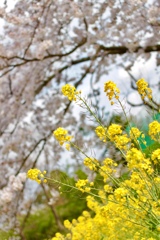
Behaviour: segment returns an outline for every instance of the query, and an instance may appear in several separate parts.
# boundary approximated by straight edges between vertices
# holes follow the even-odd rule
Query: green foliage
[[[35,214],[31,214],[27,220],[26,224],[25,225],[24,232],[23,232],[26,239],[29,240],[44,240],[51,237],[58,229],[55,223],[54,217],[52,213],[50,208],[45,208],[42,210],[36,211]]]
[[[83,171],[80,169],[78,169],[75,173],[79,179],[86,179],[87,178],[87,174]]]
[[[67,220],[71,220],[78,217],[82,212],[84,210],[87,208],[86,203],[86,199],[85,201],[86,194],[83,194],[78,192],[78,194],[76,194],[71,191],[66,191],[65,193],[64,191],[62,195],[63,199],[62,204],[58,206],[57,207],[58,212],[62,219],[64,220],[69,219]]]
[[[0,230],[0,240],[7,240],[10,238],[8,237],[15,236],[13,232],[14,231],[8,231],[8,232]]]
[[[144,154],[145,153],[147,157],[150,156],[153,151],[159,148],[160,148],[160,143],[156,142],[153,142],[151,145],[147,146],[148,147],[144,150]]]
[[[64,184],[66,184],[67,185],[62,185],[62,183],[59,187],[61,192],[61,203],[57,206],[57,210],[62,220],[66,220],[66,219],[70,220],[79,216],[83,210],[87,208],[86,203],[86,195],[85,193],[81,193],[76,189],[72,188],[74,187],[76,182],[74,178],[72,177],[67,176],[67,174],[63,172],[59,172],[59,181]],[[88,176],[81,170],[77,170],[76,175],[78,178],[82,178],[81,177],[85,179]],[[53,177],[53,173],[52,171],[52,175]]]

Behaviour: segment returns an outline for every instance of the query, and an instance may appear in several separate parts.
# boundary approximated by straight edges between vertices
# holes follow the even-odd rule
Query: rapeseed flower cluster
[[[99,138],[104,142],[108,141],[107,140],[107,136],[108,138],[107,133],[107,128],[106,128],[102,126],[98,126],[95,130],[96,133]]]
[[[62,87],[62,91],[63,95],[67,97],[70,101],[76,101],[77,100],[77,96],[80,92],[81,91],[77,91],[75,87],[69,84],[67,84]]]
[[[153,121],[153,122],[149,124],[149,134],[152,139],[156,141],[160,142],[160,123],[157,121]]]
[[[100,165],[98,160],[97,160],[93,158],[85,158],[84,161],[84,165],[88,167],[90,170],[97,171]]]
[[[120,91],[116,85],[113,81],[109,81],[105,83],[104,86],[104,91],[108,97],[111,102],[111,105],[115,104],[114,103],[113,99],[119,99],[119,97]]]
[[[92,183],[89,183],[88,179],[84,180],[83,179],[79,179],[76,183],[76,185],[77,189],[78,189],[82,192],[90,192],[91,188],[90,188],[92,185]]]
[[[154,151],[153,152],[151,156],[151,158],[154,163],[155,164],[156,164],[160,163],[160,149],[158,149]]]
[[[77,220],[73,219],[72,222],[66,221],[64,223],[65,227],[69,230],[69,234],[65,236],[61,235],[61,236],[56,235],[52,240],[64,239],[81,240],[90,240],[94,239],[115,240],[127,239],[132,240],[153,240],[160,239],[160,177],[158,168],[160,157],[160,148],[156,149],[148,156],[142,151],[139,144],[141,139],[144,143],[144,135],[137,127],[131,127],[129,133],[124,133],[121,126],[117,124],[112,124],[108,127],[104,127],[101,123],[95,130],[96,134],[104,143],[108,140],[114,143],[117,148],[122,151],[127,163],[128,170],[130,173],[127,179],[121,180],[114,177],[116,171],[117,164],[114,160],[107,158],[100,162],[96,159],[88,157],[84,159],[84,165],[88,167],[91,171],[98,173],[103,177],[104,185],[102,189],[97,189],[97,194],[95,187],[91,187],[88,179],[84,180],[79,179],[76,184],[76,187],[83,192],[88,192],[87,203],[89,209],[95,213],[93,217],[89,213],[85,216],[83,213]],[[110,101],[114,98],[119,101],[119,91],[114,83],[110,81],[105,84],[104,90]],[[159,141],[160,131],[160,123],[154,121],[149,124],[149,134],[154,141]],[[138,90],[142,97],[148,96],[150,98],[152,93],[144,79],[141,79],[137,82]]]
[[[138,170],[143,172],[143,170],[147,171],[148,174],[154,173],[152,172],[154,171],[151,165],[151,163],[150,159],[145,157],[145,155],[141,151],[136,148],[132,148],[129,150],[128,151],[126,155],[127,164],[129,169],[131,170],[138,169]]]
[[[144,97],[149,97],[147,98],[152,99],[152,90],[148,87],[148,83],[142,78],[143,79],[139,79],[136,83],[138,88],[139,95],[140,94],[142,99],[146,98]]]
[[[69,150],[70,148],[70,144],[67,142],[70,142],[72,138],[73,137],[68,135],[68,131],[63,128],[60,127],[54,131],[53,134],[56,139],[59,143],[61,145],[63,145],[66,141],[66,149]]]
[[[123,178],[123,175],[116,177],[118,170],[118,166],[116,160],[107,157],[102,161],[86,155],[81,149],[80,151],[84,156],[84,165],[89,168],[92,172],[101,176],[104,182],[102,186],[97,188],[96,183],[88,181],[90,179],[79,179],[76,183],[74,187],[83,193],[87,193],[86,202],[87,200],[88,211],[84,211],[78,218],[71,221],[65,219],[64,224],[68,232],[67,234],[57,233],[51,240],[119,240],[125,239],[128,240],[156,240],[160,239],[160,144],[156,146],[153,150],[151,149],[149,153],[142,151],[140,144],[140,140],[144,141],[144,133],[135,127],[130,127],[129,133],[124,131],[121,125],[116,124],[112,124],[108,127],[104,126],[85,102],[85,106],[93,115],[98,125],[95,131],[100,140],[104,142],[109,141],[113,142],[123,155],[126,162],[127,170],[127,177]],[[65,141],[73,147],[79,148],[76,144],[71,142],[72,137],[68,136],[68,132],[62,128],[59,128],[53,132],[55,137],[62,146]],[[110,101],[114,98],[120,101],[118,95],[120,92],[114,83],[110,81],[105,84],[104,90]],[[154,120],[149,126],[149,135],[157,144],[160,143],[160,123]],[[148,88],[143,79],[138,81],[139,92],[144,97],[152,93]],[[37,181],[40,172],[36,170],[31,179]]]
[[[139,138],[141,134],[141,132],[138,128],[134,127],[133,126],[130,130],[129,134],[131,139],[134,139],[132,140]]]
[[[114,143],[117,148],[121,150],[126,150],[128,146],[131,141],[131,139],[125,134],[123,134],[122,128],[123,127],[117,124],[111,124],[108,128],[106,127],[98,126],[95,130],[96,133],[99,138],[105,142],[107,141],[107,139]]]
[[[116,172],[115,168],[117,165],[117,163],[111,159],[109,158],[105,158],[107,159],[104,159],[100,167],[99,168],[99,173],[103,178],[103,180],[106,184],[107,180],[112,179],[113,179],[112,174]]]
[[[119,135],[123,134],[122,133],[122,126],[121,126],[117,124],[111,124],[108,128],[108,135],[110,140],[113,141],[114,141],[116,136]]]
[[[27,175],[28,178],[37,182],[40,184],[43,180],[44,183],[48,182],[47,181],[45,178],[46,171],[41,172],[39,169],[36,168],[28,170]]]

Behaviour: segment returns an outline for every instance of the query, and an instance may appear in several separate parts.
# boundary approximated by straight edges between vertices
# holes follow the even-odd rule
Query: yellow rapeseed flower
[[[119,149],[123,150],[127,150],[128,144],[129,142],[130,144],[130,138],[128,138],[126,134],[124,134],[120,136],[115,136],[114,143],[115,141],[115,146]]]
[[[148,87],[148,83],[142,78],[143,79],[139,79],[136,83],[138,88],[139,95],[140,94],[142,98],[143,99],[147,96],[150,100],[152,97],[152,90]]]
[[[96,127],[95,131],[98,137],[104,142],[106,142],[107,134],[107,128],[101,126],[97,126],[99,127]]]
[[[67,98],[71,101],[76,101],[77,100],[76,95],[78,95],[80,92],[76,90],[77,89],[73,86],[69,84],[67,84],[63,86],[62,89],[61,89],[64,96],[69,97]]]
[[[44,179],[43,181],[45,184],[47,181],[45,178],[44,180],[45,176],[43,176],[47,173],[45,172],[47,171],[41,172],[39,169],[35,168],[33,169],[28,170],[27,175],[28,178],[37,182],[40,184],[41,183],[41,179]]]
[[[56,232],[55,237],[52,238],[52,240],[65,240],[65,238],[61,233],[57,233]]]
[[[108,135],[111,141],[114,141],[115,140],[115,136],[122,134],[122,128],[121,130],[122,126],[115,124],[111,124],[108,128]]]
[[[64,222],[64,226],[68,229],[70,230],[72,227],[72,225],[69,220],[65,220]]]
[[[160,148],[154,151],[153,152],[151,156],[152,161],[153,159],[154,164],[156,164],[160,163]]]
[[[107,184],[103,186],[105,187],[104,188],[105,192],[110,193],[111,193],[113,192],[113,188]]]
[[[153,121],[153,122],[149,124],[149,134],[152,139],[156,141],[160,139],[160,123],[157,121]]]
[[[110,81],[106,82],[105,81],[104,87],[104,91],[108,97],[111,102],[111,106],[112,105],[115,103],[111,100],[115,99],[119,99],[120,90],[118,88],[114,82]]]
[[[67,143],[65,146],[66,150],[68,150],[69,152],[70,148],[70,144]]]
[[[126,188],[120,187],[118,188],[114,191],[114,193],[115,199],[120,202],[122,201],[120,200],[126,200],[125,197],[128,193],[128,190]]]
[[[153,171],[153,170],[151,166],[151,163],[149,158],[145,158],[145,157],[141,151],[135,148],[131,148],[127,153],[126,155],[126,159],[128,163],[128,167],[130,170],[133,169],[143,170],[147,170],[147,171],[150,175]]]
[[[86,185],[87,185],[89,181],[87,180],[89,179],[83,180],[85,179],[79,179],[76,183],[75,185],[80,191],[85,192]]]
[[[90,170],[97,171],[100,165],[98,161],[99,160],[97,160],[93,158],[85,158],[84,161],[84,165],[88,167]]]
[[[72,138],[72,136],[67,135],[68,133],[68,131],[63,128],[60,127],[54,131],[53,134],[56,139],[59,143],[61,145],[62,145],[66,142],[70,142],[70,141]],[[69,150],[69,146],[68,145],[66,146],[67,150]]]
[[[121,170],[115,161],[107,157],[103,161],[99,162],[94,158],[86,157],[83,164],[96,173],[98,177],[95,182],[91,182],[87,179],[81,179],[76,182],[75,187],[83,193],[87,193],[87,205],[92,214],[85,211],[76,219],[78,220],[73,219],[72,222],[65,220],[64,225],[70,232],[64,236],[58,232],[52,240],[97,240],[101,239],[116,240],[126,239],[131,240],[154,240],[159,239],[160,223],[160,203],[159,196],[160,178],[158,164],[160,157],[160,149],[153,150],[152,152],[146,153],[140,148],[136,148],[132,142],[138,143],[138,139],[144,142],[144,134],[136,127],[131,128],[129,135],[125,134],[121,125],[116,124],[112,124],[108,127],[98,126],[95,131],[98,137],[104,142],[108,139],[114,143],[117,148],[122,152],[127,162],[127,170],[125,165],[123,176],[123,167],[121,172]],[[65,144],[66,149],[73,145],[70,141],[72,137],[68,135],[68,131],[61,127],[54,131],[54,135],[61,145]],[[104,90],[112,104],[114,100],[119,98],[119,90],[113,82],[110,81],[105,84]],[[148,88],[148,84],[141,78],[137,83],[138,89],[141,96],[151,98],[152,91]],[[149,134],[153,140],[160,140],[160,123],[154,121],[149,126]],[[66,84],[63,88],[64,95],[68,97],[71,101],[73,100],[80,99],[74,87]],[[44,173],[37,169],[31,179],[40,179]],[[103,178],[104,183],[103,186],[97,182]],[[120,174],[120,178],[116,177],[116,172]]]
[[[135,127],[132,127],[130,130],[129,134],[130,134],[131,139],[138,139],[136,138],[140,137],[141,133],[139,129]]]

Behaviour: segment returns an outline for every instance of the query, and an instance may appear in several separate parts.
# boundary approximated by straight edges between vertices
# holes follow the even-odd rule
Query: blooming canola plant
[[[155,240],[160,239],[160,149],[160,124],[156,119],[149,124],[149,129],[148,133],[151,138],[156,144],[154,148],[150,147],[149,151],[142,150],[141,143],[146,147],[145,135],[141,130],[136,127],[132,127],[127,119],[129,128],[129,132],[125,132],[121,125],[113,123],[107,127],[100,120],[92,108],[83,97],[81,91],[77,91],[75,87],[67,84],[62,87],[62,93],[71,101],[73,101],[80,105],[83,109],[88,110],[89,114],[93,117],[97,125],[95,132],[97,136],[105,145],[107,141],[111,141],[121,153],[127,164],[128,174],[126,178],[116,176],[118,165],[116,161],[106,156],[102,161],[90,156],[77,146],[74,140],[73,136],[69,135],[66,129],[60,127],[52,133],[61,146],[65,145],[66,150],[74,148],[80,151],[84,156],[84,165],[92,171],[101,176],[103,180],[103,184],[101,188],[97,188],[94,182],[88,179],[79,179],[73,187],[82,192],[87,194],[86,201],[89,210],[82,213],[78,218],[71,221],[65,219],[64,224],[67,230],[66,236],[59,232],[51,240],[93,240],[116,240],[126,239],[133,240]],[[114,82],[109,81],[104,84],[104,90],[112,106],[116,102],[124,109],[119,97],[120,91]],[[37,183],[55,181],[46,175],[46,172],[42,172],[38,169],[30,169],[27,174],[28,178],[39,182]],[[152,91],[148,86],[144,79],[137,80],[137,88],[143,100],[147,99],[152,102]],[[124,111],[125,116],[128,117]]]

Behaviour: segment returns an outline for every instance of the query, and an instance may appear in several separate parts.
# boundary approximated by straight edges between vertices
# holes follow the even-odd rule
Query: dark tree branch
[[[130,52],[128,48],[124,46],[117,46],[107,47],[103,45],[100,44],[100,48],[103,50],[108,52],[108,54],[126,54],[124,53]],[[140,50],[142,50],[146,53],[151,52],[155,52],[156,50],[156,52],[160,51],[160,46],[158,43],[157,45],[149,46],[148,46],[144,48],[140,46],[137,46],[132,52],[136,53]]]
[[[138,103],[136,104],[132,102],[130,102],[127,98],[127,102],[130,106],[135,107],[140,107],[144,105],[143,101],[142,103]]]
[[[65,53],[50,54],[46,55],[43,59],[33,58],[28,58],[17,56],[13,56],[9,58],[5,56],[0,56],[0,58],[10,61],[11,60],[19,60],[23,61],[21,63],[9,64],[6,66],[1,68],[1,70],[10,67],[17,67],[26,64],[27,62],[31,62],[42,61],[46,59],[50,59],[52,58],[59,57],[61,58],[69,55],[74,52],[79,48],[86,43],[87,39],[85,38],[83,38],[81,42],[72,49],[69,51]],[[130,49],[124,46],[117,46],[105,47],[107,46],[97,44],[97,45],[101,51],[102,49],[105,53],[106,51],[106,55],[112,55],[119,54],[119,55],[127,53],[127,52],[130,53]],[[140,46],[136,47],[133,52],[136,53],[140,50],[142,49],[145,53],[152,52],[156,51],[156,52],[160,51],[160,46],[158,43],[157,45],[149,46],[148,46],[145,48],[144,48]],[[77,60],[77,63],[82,62],[84,61],[82,60],[85,59],[91,60],[90,59],[95,57],[95,55],[91,56],[93,57],[89,57],[78,59],[73,61],[73,65]],[[99,55],[99,56],[100,57],[102,54]],[[87,60],[84,60],[85,61]],[[72,65],[72,62],[71,63]]]
[[[9,58],[10,57],[2,56],[1,54],[0,58],[4,59],[8,61],[13,60],[17,60],[15,59],[19,60],[24,61],[18,64],[9,64],[8,66],[0,68],[2,69],[6,68],[10,66],[14,67],[26,64],[28,62],[34,62],[39,61],[37,62],[41,61],[40,62],[46,59],[55,58],[55,57],[59,57],[61,58],[69,55],[76,51],[76,50],[86,43],[87,39],[85,38],[83,38],[81,42],[77,45],[74,47],[69,51],[65,53],[61,53],[53,54],[48,53],[48,55],[44,56],[44,58],[43,59],[33,58],[28,58],[17,56],[13,56]]]

